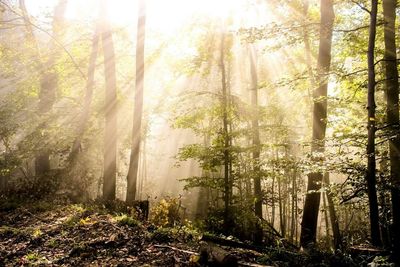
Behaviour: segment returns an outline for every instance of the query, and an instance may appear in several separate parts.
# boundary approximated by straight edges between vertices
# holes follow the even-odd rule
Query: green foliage
[[[141,225],[139,221],[135,218],[126,214],[124,214],[114,217],[115,221],[120,225],[125,225],[131,227],[137,227]]]
[[[6,189],[2,192],[4,197],[9,199],[13,199],[16,201],[37,200],[43,199],[50,196],[54,197],[56,192],[59,188],[60,183],[62,179],[62,175],[56,170],[40,176],[26,177],[13,177],[7,180],[7,185]]]
[[[38,238],[44,233],[38,228],[34,229],[34,230],[32,234],[33,239],[34,238]]]
[[[35,253],[30,253],[25,256],[25,257],[28,262],[33,263],[34,263],[39,260],[40,256],[39,254]]]
[[[192,244],[197,245],[198,240],[201,238],[201,232],[196,228],[189,222],[185,222],[185,224],[179,226],[171,227],[159,227],[152,232],[151,237],[152,240],[163,243],[166,243],[174,241],[183,242],[187,244]]]
[[[63,223],[64,226],[69,227],[73,227],[78,224],[80,220],[80,216],[72,215],[68,217]]]
[[[172,233],[171,229],[169,228],[159,227],[161,228],[157,228],[152,234],[152,239],[158,242],[165,243],[167,243],[173,240]]]
[[[180,200],[176,198],[167,198],[161,200],[154,206],[153,207],[150,212],[151,216],[150,217],[151,222],[158,226],[163,227],[171,227],[176,225],[181,220],[180,215]]]

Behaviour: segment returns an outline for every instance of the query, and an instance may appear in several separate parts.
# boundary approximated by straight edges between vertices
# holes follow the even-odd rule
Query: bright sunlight
[[[0,0],[0,266],[219,266],[223,267],[314,266],[400,266],[400,152],[398,18],[400,8],[396,0],[355,0],[349,1],[309,0]]]

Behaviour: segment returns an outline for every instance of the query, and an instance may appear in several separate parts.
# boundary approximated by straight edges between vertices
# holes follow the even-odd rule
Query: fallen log
[[[368,245],[355,245],[350,247],[349,251],[352,256],[361,256],[359,255],[368,256],[386,256],[390,254],[390,252],[386,250],[381,248],[375,247]]]
[[[293,251],[281,248],[268,247],[258,246],[250,244],[249,244],[239,241],[229,239],[220,237],[213,235],[207,234],[203,234],[201,241],[211,242],[219,245],[224,246],[235,248],[240,248],[254,251],[262,253],[267,253],[273,251],[283,251],[286,253],[293,255],[298,255],[298,251]]]
[[[205,232],[201,238],[202,241],[208,242],[212,242],[223,246],[227,246],[235,248],[241,248],[259,251],[264,249],[261,247],[256,246],[248,244],[242,242],[229,239],[220,237],[214,235],[206,234]]]
[[[204,242],[202,242],[200,249],[200,256],[199,263],[208,266],[235,267],[239,266],[237,257],[232,254],[232,253],[212,244]]]
[[[203,264],[209,264],[206,266],[211,266],[228,267],[232,266],[245,267],[272,267],[270,266],[262,265],[253,263],[249,263],[241,261],[237,261],[236,257],[230,253],[221,249],[216,246],[212,246],[213,249],[209,250],[209,245],[204,242],[200,249],[200,253],[182,249],[167,245],[154,245],[154,247],[168,249],[194,256],[198,256],[196,262]],[[236,258],[236,263],[234,262]]]

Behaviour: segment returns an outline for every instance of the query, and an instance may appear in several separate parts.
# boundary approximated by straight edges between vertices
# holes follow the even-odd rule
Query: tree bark
[[[324,217],[324,221],[326,229],[325,228],[326,234],[326,239],[327,245],[331,246],[331,240],[329,228],[328,210],[326,202],[327,202],[326,197],[327,195],[326,190],[325,188],[324,192],[321,197],[322,197],[323,203]]]
[[[273,174],[271,188],[271,220],[270,222],[272,226],[275,226],[275,170],[273,166]]]
[[[317,67],[318,75],[318,88],[315,89],[313,97],[313,125],[312,144],[311,151],[315,160],[320,160],[325,149],[325,143],[324,141],[326,129],[327,115],[327,98],[328,74],[330,69],[331,57],[332,36],[334,17],[333,0],[321,0],[320,10],[321,14],[321,22],[320,31],[319,50]],[[322,178],[323,174],[319,172],[315,172],[308,175],[307,193],[305,199],[301,229],[300,244],[304,247],[316,242],[316,234],[318,217],[320,200],[320,191]]]
[[[328,205],[330,221],[331,222],[333,237],[333,244],[335,249],[341,249],[342,245],[341,235],[340,233],[339,222],[336,213],[335,207],[334,205],[332,193],[328,187],[326,189],[326,194]],[[329,186],[330,182],[329,175],[329,173],[324,173],[324,178],[326,186]]]
[[[369,31],[368,51],[367,55],[368,65],[368,89],[367,98],[368,120],[368,126],[367,124],[368,132],[367,157],[368,157],[367,164],[367,170],[366,177],[369,203],[370,229],[372,245],[379,246],[381,243],[379,225],[379,217],[377,196],[376,187],[376,171],[375,148],[375,140],[376,124],[375,111],[376,107],[375,102],[375,87],[376,83],[375,78],[375,66],[374,62],[377,15],[377,7],[378,3],[377,0],[371,0],[370,22]]]
[[[255,201],[254,205],[255,211],[255,215],[260,218],[263,218],[262,209],[262,202],[263,200],[261,184],[260,161],[260,155],[261,151],[260,142],[259,123],[258,104],[258,82],[256,62],[255,55],[255,50],[254,46],[250,46],[250,60],[251,82],[251,101],[253,112],[254,112],[252,122],[252,131],[253,139],[252,137],[253,153],[253,161],[254,183],[254,189]],[[262,229],[259,223],[256,224],[255,242],[259,244],[262,242]]]
[[[136,63],[136,69],[135,98],[133,119],[131,151],[129,169],[127,177],[127,193],[126,200],[128,203],[134,201],[136,198],[138,172],[141,137],[141,130],[143,107],[143,98],[144,76],[144,54],[145,32],[145,24],[146,20],[145,11],[145,0],[139,0],[139,5],[137,31]]]
[[[385,52],[384,56],[385,60],[387,107],[386,111],[387,123],[389,126],[389,133],[391,137],[389,141],[390,173],[390,178],[392,185],[391,191],[393,223],[393,245],[397,263],[400,264],[400,138],[398,133],[399,129],[399,88],[396,49],[395,33],[396,29],[395,25],[397,0],[383,0],[383,11],[385,23],[384,26],[384,34]]]
[[[107,11],[106,0],[101,0],[101,15],[102,21],[101,34],[104,57],[105,87],[105,124],[104,147],[104,165],[103,188],[103,198],[107,200],[114,200],[116,191],[116,167],[117,145],[117,93],[116,82],[115,59],[115,54],[112,35],[112,31],[107,18]]]
[[[278,199],[279,217],[279,227],[282,237],[285,237],[285,224],[283,206],[283,200],[281,184],[282,184],[282,177],[278,177]]]
[[[296,183],[297,175],[297,168],[295,167],[294,171],[293,169],[292,179],[292,183],[291,196],[292,194],[291,201],[291,215],[290,230],[290,234],[289,241],[293,243],[296,240],[294,240],[296,228],[297,220],[296,222],[297,214],[297,201],[296,203],[297,195]]]
[[[231,224],[230,212],[231,190],[230,186],[231,182],[229,176],[230,172],[229,168],[230,164],[230,159],[229,146],[230,142],[228,124],[228,107],[227,84],[226,74],[225,57],[225,33],[223,28],[222,30],[221,37],[220,50],[219,65],[221,72],[221,97],[222,113],[223,133],[224,147],[223,151],[224,173],[224,227],[228,234],[230,230]]]

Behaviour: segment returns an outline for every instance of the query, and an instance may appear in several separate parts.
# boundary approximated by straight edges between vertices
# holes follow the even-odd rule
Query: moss
[[[32,262],[37,262],[35,261],[39,260],[39,254],[35,252],[36,253],[28,253],[25,257],[27,261]]]
[[[114,220],[120,225],[126,225],[132,227],[136,227],[140,226],[140,222],[136,219],[131,216],[125,215],[127,214],[124,214],[114,217]]]
[[[74,212],[75,213],[83,213],[87,210],[86,207],[82,206],[84,205],[78,204],[75,204],[71,205],[68,207],[70,211]]]
[[[59,243],[58,239],[54,238],[51,238],[51,239],[47,241],[47,245],[51,248],[54,248],[58,246],[59,244]]]
[[[44,233],[38,228],[37,228],[33,230],[32,236],[35,238],[41,237],[40,236]]]
[[[63,222],[63,226],[67,227],[68,228],[76,226],[79,222],[80,220],[80,216],[72,215],[70,216]]]
[[[162,243],[166,243],[172,241],[173,239],[174,234],[172,229],[170,228],[166,228],[160,227],[154,231],[151,238],[155,241]]]

